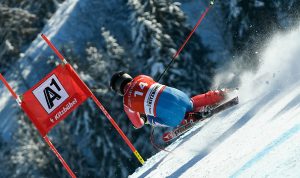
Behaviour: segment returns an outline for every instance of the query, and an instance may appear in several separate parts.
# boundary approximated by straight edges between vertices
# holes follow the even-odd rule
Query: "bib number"
[[[148,84],[143,82],[140,82],[139,85],[141,90],[144,90],[145,87],[149,85]],[[144,93],[141,91],[135,91],[134,93],[134,97],[139,96],[143,96]]]

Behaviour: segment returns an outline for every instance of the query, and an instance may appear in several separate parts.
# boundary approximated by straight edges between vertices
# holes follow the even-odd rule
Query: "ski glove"
[[[142,119],[144,121],[144,124],[151,124],[148,122],[147,116],[145,114],[140,114],[140,119]],[[134,129],[139,129],[139,128],[137,128],[133,125]],[[142,128],[140,127],[140,128]]]
[[[144,121],[144,124],[150,124],[146,115],[144,114],[140,114],[140,118]]]

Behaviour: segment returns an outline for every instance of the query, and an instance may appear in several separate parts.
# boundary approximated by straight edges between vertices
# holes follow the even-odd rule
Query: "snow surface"
[[[146,161],[145,165],[139,168],[129,177],[209,177],[213,178],[228,177],[300,177],[300,143],[298,139],[300,138],[300,86],[299,78],[300,74],[300,64],[299,60],[300,52],[300,27],[295,29],[287,34],[276,34],[274,38],[270,40],[261,56],[261,65],[259,70],[254,73],[249,73],[241,76],[241,80],[239,93],[240,99],[240,104],[228,110],[217,115],[207,123],[202,123],[203,127],[197,126],[166,148],[170,153],[162,151]],[[220,74],[216,76],[216,82],[221,81],[226,75]]]

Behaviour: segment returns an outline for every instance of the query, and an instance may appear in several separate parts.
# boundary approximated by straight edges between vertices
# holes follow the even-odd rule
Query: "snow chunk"
[[[15,49],[13,45],[11,44],[9,40],[6,40],[5,43],[6,46],[9,51],[13,51]]]
[[[256,0],[254,4],[255,7],[262,7],[266,4],[265,3],[259,0]]]

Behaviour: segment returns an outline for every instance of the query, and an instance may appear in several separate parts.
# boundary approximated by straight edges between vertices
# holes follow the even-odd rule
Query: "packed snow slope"
[[[299,59],[300,53],[300,28],[296,28],[287,34],[278,34],[270,40],[261,54],[261,66],[257,71],[243,75],[240,79],[239,93],[240,101],[239,105],[215,116],[208,123],[203,123],[203,127],[198,126],[184,135],[166,148],[172,153],[161,151],[150,159],[130,177],[212,177],[210,178],[232,177],[300,177],[300,144],[299,140],[300,136],[300,82],[299,78],[300,74],[300,63]],[[235,74],[230,72],[226,72],[216,76],[216,86],[220,84],[219,81],[224,81],[227,77]]]

